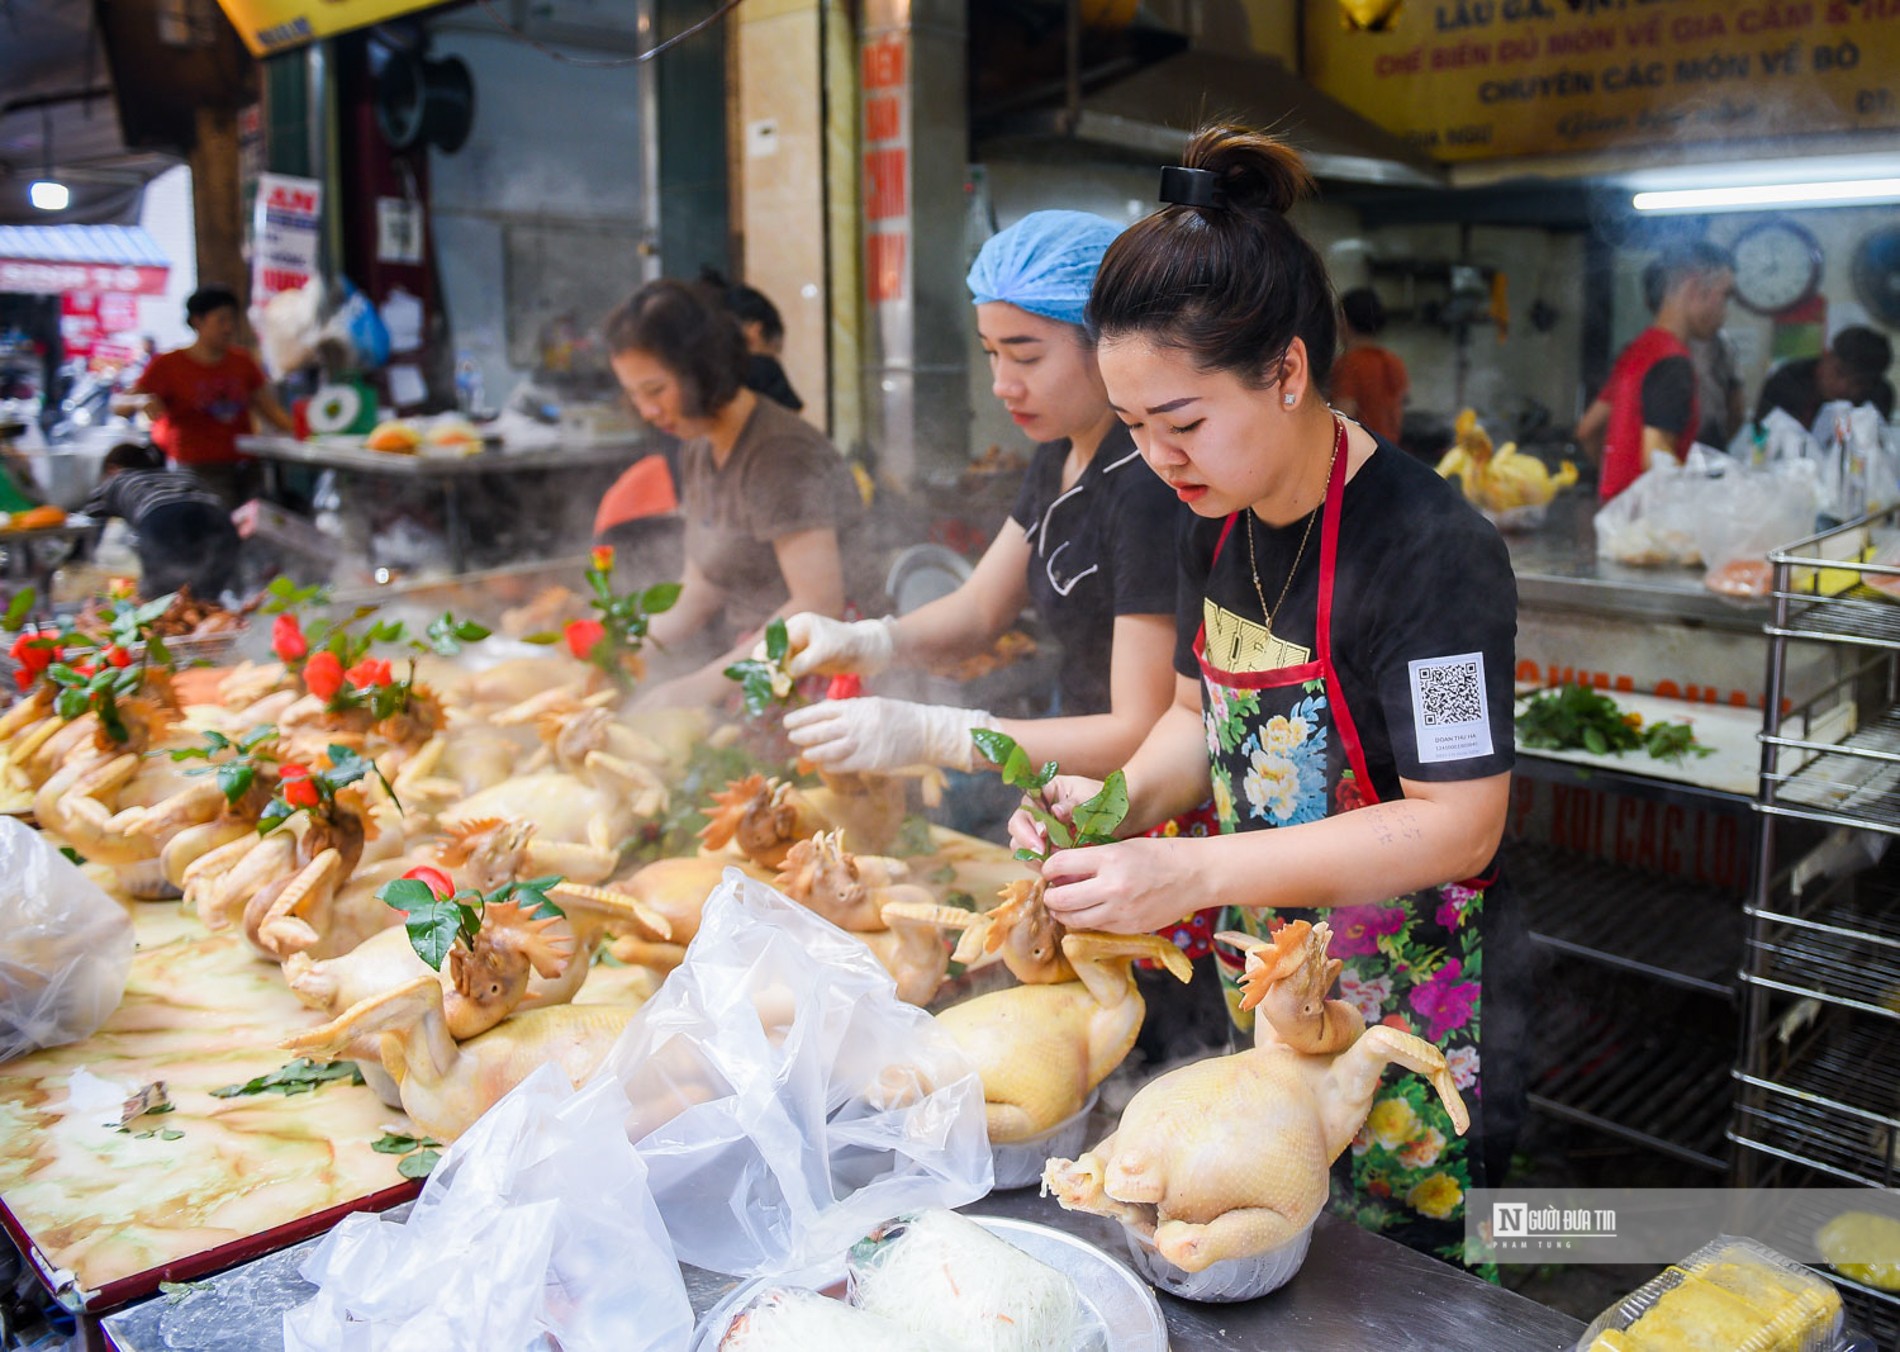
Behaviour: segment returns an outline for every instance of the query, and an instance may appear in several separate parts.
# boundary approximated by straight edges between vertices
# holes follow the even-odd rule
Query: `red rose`
[[[306,656],[308,649],[306,640],[297,617],[293,614],[285,613],[276,617],[272,629],[272,649],[281,662],[290,663]]]
[[[342,686],[344,674],[340,661],[333,652],[322,650],[309,657],[303,672],[304,682],[309,693],[326,703],[335,697]]]
[[[92,662],[81,662],[73,664],[73,669],[75,673],[83,678],[89,679],[96,675],[98,668],[97,664]]]
[[[566,643],[572,655],[582,660],[588,660],[596,648],[606,636],[606,629],[602,622],[592,619],[579,619],[568,622],[564,631]]]
[[[280,780],[287,782],[296,779],[308,778],[310,774],[308,767],[300,763],[286,762],[279,766],[278,773]]]
[[[387,659],[365,658],[344,673],[345,678],[353,685],[361,689],[390,685],[393,680],[392,666]]]
[[[24,669],[35,676],[61,657],[61,649],[56,645],[48,643],[43,635],[29,631],[20,633],[9,650],[10,656]]]
[[[854,673],[843,673],[832,677],[827,687],[825,697],[829,700],[837,700],[853,698],[862,695],[863,690],[861,677]]]
[[[445,900],[455,893],[455,885],[447,874],[440,870],[429,866],[418,866],[402,875],[404,879],[421,881],[427,885],[438,900]]]
[[[104,651],[104,658],[111,666],[122,669],[131,665],[133,658],[127,650],[117,645],[111,645]]]
[[[591,565],[594,570],[603,574],[610,574],[613,570],[615,555],[613,546],[597,546],[592,549],[590,559]]]
[[[295,809],[314,808],[320,803],[320,794],[316,781],[306,777],[287,780],[281,785],[285,802]]]

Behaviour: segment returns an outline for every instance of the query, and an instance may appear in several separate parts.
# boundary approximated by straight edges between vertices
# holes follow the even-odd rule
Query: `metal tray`
[[[1030,1256],[1070,1276],[1104,1333],[1106,1352],[1169,1352],[1166,1324],[1150,1285],[1124,1264],[1083,1239],[1040,1223],[974,1214],[969,1218]],[[759,1277],[741,1284],[702,1317],[692,1342],[692,1352],[715,1352],[730,1320],[765,1287],[786,1284],[782,1279]],[[816,1289],[842,1298],[844,1283],[842,1263],[835,1274],[818,1273]],[[812,1273],[790,1284],[812,1285]]]

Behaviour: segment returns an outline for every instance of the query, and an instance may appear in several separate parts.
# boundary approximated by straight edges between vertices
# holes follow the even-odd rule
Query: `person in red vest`
[[[254,431],[254,416],[287,434],[294,426],[253,355],[237,345],[241,324],[238,298],[224,287],[204,287],[186,300],[186,318],[196,336],[192,345],[154,357],[138,381],[134,400],[153,420],[153,439],[174,466],[194,472],[229,507],[235,508],[256,493],[256,460],[238,451],[236,438]]]
[[[1623,492],[1648,466],[1653,452],[1664,451],[1679,460],[1685,456],[1701,422],[1696,377],[1688,340],[1712,340],[1724,323],[1733,282],[1733,259],[1725,249],[1698,239],[1671,247],[1651,266],[1650,275],[1659,298],[1652,325],[1629,344],[1619,356],[1606,383],[1575,428],[1576,439],[1588,449],[1600,443],[1599,498],[1605,502]]]

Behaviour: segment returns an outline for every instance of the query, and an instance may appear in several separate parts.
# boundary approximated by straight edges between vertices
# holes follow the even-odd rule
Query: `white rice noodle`
[[[881,1317],[857,1309],[813,1291],[792,1287],[772,1287],[760,1293],[733,1319],[718,1346],[721,1352],[955,1352],[954,1344],[906,1330]]]
[[[1085,1332],[1086,1310],[1072,1278],[1027,1255],[973,1221],[951,1211],[934,1209],[900,1221],[901,1231],[852,1266],[852,1299],[856,1305],[911,1330],[938,1332],[965,1352],[1071,1352]]]

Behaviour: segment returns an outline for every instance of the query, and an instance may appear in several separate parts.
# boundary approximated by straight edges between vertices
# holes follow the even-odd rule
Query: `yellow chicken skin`
[[[325,1061],[351,1058],[357,1039],[379,1034],[383,1067],[397,1082],[404,1111],[421,1130],[443,1141],[453,1141],[487,1110],[541,1065],[556,1063],[577,1087],[599,1067],[636,1010],[631,1006],[561,1005],[519,1013],[460,1045],[451,1036],[443,1010],[443,989],[439,978],[430,972],[390,992],[363,1000],[335,1020],[285,1040],[281,1045],[299,1055]]]
[[[1563,489],[1577,481],[1576,465],[1566,460],[1554,476],[1536,457],[1521,453],[1514,442],[1494,450],[1490,436],[1478,423],[1474,409],[1463,409],[1455,424],[1455,446],[1442,457],[1436,468],[1441,477],[1458,479],[1466,499],[1491,512],[1547,504]]]
[[[1272,944],[1230,932],[1216,938],[1248,951],[1245,1008],[1259,1007],[1255,1048],[1182,1067],[1147,1084],[1129,1103],[1115,1132],[1076,1161],[1051,1159],[1043,1183],[1064,1208],[1111,1216],[1152,1240],[1162,1257],[1185,1272],[1200,1272],[1219,1260],[1254,1256],[1282,1246],[1311,1224],[1328,1196],[1330,1163],[1348,1146],[1368,1113],[1389,1062],[1428,1076],[1461,1135],[1469,1119],[1441,1052],[1423,1040],[1383,1025],[1364,1031],[1351,1007],[1324,998],[1340,965],[1327,957],[1330,928],[1301,921],[1283,927]]]

